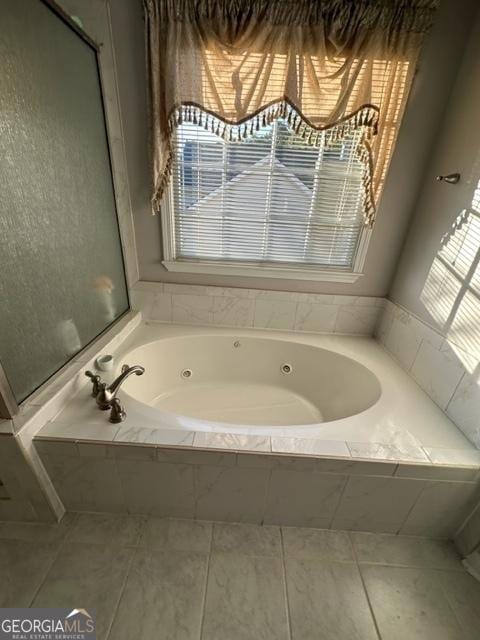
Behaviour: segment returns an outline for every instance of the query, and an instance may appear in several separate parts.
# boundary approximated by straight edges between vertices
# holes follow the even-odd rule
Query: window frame
[[[372,232],[371,228],[365,225],[359,233],[357,248],[351,270],[337,267],[327,267],[319,265],[300,265],[293,263],[280,263],[276,264],[257,261],[237,262],[220,260],[180,259],[175,257],[175,213],[173,191],[173,182],[170,181],[165,191],[161,209],[163,253],[162,265],[169,271],[173,272],[217,275],[258,277],[263,278],[289,279],[332,282],[354,283],[362,276]]]

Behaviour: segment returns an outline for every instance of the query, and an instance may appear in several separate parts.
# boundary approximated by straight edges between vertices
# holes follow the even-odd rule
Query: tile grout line
[[[353,538],[351,532],[347,532],[350,541],[354,556],[355,562],[357,569],[362,585],[363,589],[367,602],[371,616],[375,629],[377,635],[379,640],[382,640],[380,630],[376,619],[371,601],[368,592],[362,572],[360,564],[358,558],[357,552]]]
[[[112,630],[115,619],[118,612],[120,603],[123,596],[124,592],[130,573],[136,553],[138,546],[132,548],[132,552],[128,562],[127,568],[116,603],[113,606],[111,619],[106,632],[105,640],[109,640],[111,631]]]
[[[348,485],[350,476],[349,475],[345,475],[345,481],[341,490],[341,492],[336,506],[334,510],[331,518],[329,523],[328,530],[332,530],[331,528],[335,519],[337,513],[339,509]]]
[[[288,593],[287,577],[286,568],[285,553],[284,536],[283,527],[279,527],[280,536],[281,540],[281,553],[283,573],[283,581],[286,613],[289,638],[289,640],[293,640],[293,634],[291,620]]]
[[[192,484],[193,488],[193,506],[192,511],[193,515],[192,519],[195,521],[199,521],[198,514],[198,509],[199,497],[198,493],[199,481],[198,474],[199,476],[199,464],[192,464],[192,472],[193,480]],[[213,523],[212,525],[212,539],[213,537]],[[235,456],[235,466],[236,466],[237,460]],[[233,454],[236,456],[238,454]],[[158,452],[157,455],[158,458]]]
[[[422,572],[427,571],[446,575],[450,573],[457,576],[459,571],[465,573],[462,566],[458,570],[429,565],[425,566],[415,563],[411,565],[404,565],[393,562],[360,562],[360,554],[355,542],[355,532],[345,532],[349,541],[354,563],[356,565],[376,632],[377,640],[382,638],[371,602],[362,570],[372,566],[382,566],[389,569],[414,569]],[[119,545],[119,549],[133,549],[131,556],[125,564],[126,569],[118,597],[108,611],[111,615],[110,622],[107,626],[105,633],[104,640],[113,639],[112,631],[124,593],[126,585],[135,562],[135,553],[141,547],[144,534],[150,517],[143,517],[141,527],[134,543],[126,546]],[[280,536],[283,586],[287,625],[286,639],[292,640],[293,636],[288,591],[286,561],[289,556],[286,551],[284,527],[278,527]],[[216,524],[212,522],[208,553],[203,555],[206,562],[206,571],[204,583],[203,603],[197,632],[201,635],[193,636],[199,640],[203,636],[208,584],[210,577],[210,560],[214,550],[214,533]],[[65,533],[58,546],[58,552],[46,572],[45,576],[36,592],[31,599],[32,604],[48,577],[52,567],[61,551],[68,546],[69,540],[83,512],[69,512],[74,516],[69,524],[65,528]],[[440,588],[446,600],[452,621],[456,622],[458,629],[463,633],[467,631],[466,623],[462,618],[461,613],[455,609],[454,602],[455,590],[450,588],[450,582],[442,581]],[[344,561],[327,558],[328,562],[352,564],[352,561]],[[414,542],[415,538],[427,540],[431,539],[423,536],[404,536]],[[365,535],[378,536],[384,535],[394,539],[396,534],[380,534],[372,533]],[[117,514],[104,514],[115,517]]]
[[[109,640],[115,619],[118,612],[120,603],[131,571],[134,559],[143,537],[147,522],[150,519],[147,517],[144,521],[141,531],[139,534],[135,545],[132,545],[132,552],[128,564],[124,579],[120,590],[117,601],[112,610],[112,616],[105,635],[105,640]],[[130,518],[133,516],[129,515],[127,516]],[[122,547],[127,549],[130,547]]]
[[[416,499],[414,500],[405,517],[402,521],[398,528],[393,535],[409,535],[413,537],[425,537],[413,534],[402,534],[401,532],[403,528],[407,523],[410,516],[413,512],[420,499],[424,493],[431,484],[440,481],[436,480],[418,479],[418,482],[423,482],[424,484]]]
[[[201,640],[203,636],[204,625],[206,612],[207,593],[208,589],[208,585],[210,574],[211,554],[212,556],[214,535],[215,522],[211,522],[211,533],[209,550],[207,559],[207,563],[205,579],[205,583],[203,599],[202,606],[201,616],[198,639]]]
[[[454,389],[448,401],[445,405],[445,406],[442,410],[448,417],[448,408],[451,403],[452,402],[455,395],[462,382],[468,374],[466,369],[464,371]]]
[[[30,601],[29,607],[33,607],[32,606],[41,589],[45,583],[50,572],[54,564],[58,558],[67,541],[67,538],[70,531],[72,529],[78,518],[78,513],[75,512],[75,516],[74,519],[67,528],[67,530],[54,555],[52,561],[49,565],[38,587],[32,597]],[[54,524],[60,525],[60,523],[56,523]]]
[[[267,508],[269,499],[271,483],[272,481],[273,469],[270,469],[266,484],[265,493],[263,501],[263,506],[262,510],[260,526],[264,526],[267,512]]]
[[[412,379],[414,379],[418,386],[424,390],[425,391],[418,381],[416,379],[412,371],[418,356],[425,340],[423,337],[421,337],[414,357],[412,361],[412,363],[408,369],[403,369],[406,371],[410,374],[411,374]]]

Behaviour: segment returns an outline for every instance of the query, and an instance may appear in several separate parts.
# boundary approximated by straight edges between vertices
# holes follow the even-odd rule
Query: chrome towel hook
[[[451,173],[453,174],[441,175],[437,176],[436,179],[438,181],[444,181],[451,184],[455,184],[459,182],[460,178],[460,173]]]

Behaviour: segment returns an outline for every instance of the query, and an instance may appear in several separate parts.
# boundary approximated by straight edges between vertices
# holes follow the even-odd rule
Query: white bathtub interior
[[[144,376],[131,376],[124,385],[124,391],[133,398],[160,410],[201,420],[242,425],[277,426],[318,424],[349,417],[368,409],[380,398],[380,384],[375,375],[362,364],[337,352],[311,345],[270,338],[192,335],[150,342],[134,349],[128,355],[129,361],[146,367]]]

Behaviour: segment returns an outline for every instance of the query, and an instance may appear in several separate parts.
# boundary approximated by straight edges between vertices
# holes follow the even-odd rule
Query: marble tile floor
[[[465,572],[451,543],[421,538],[325,530],[194,521],[105,514],[69,513],[59,525],[0,523],[0,607],[24,606],[85,608],[96,611],[98,640],[480,640],[480,584]]]

